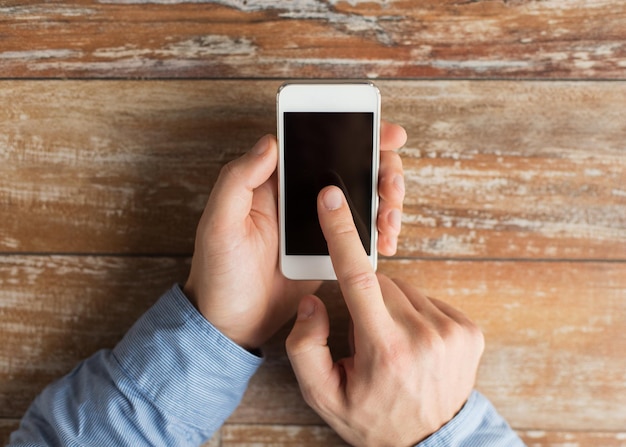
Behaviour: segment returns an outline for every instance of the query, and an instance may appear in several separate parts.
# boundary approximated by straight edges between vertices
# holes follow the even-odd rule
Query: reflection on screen
[[[341,188],[348,200],[361,240],[368,255],[370,250],[372,191],[373,186],[372,173],[374,113],[362,112],[285,112],[284,117],[284,148],[285,216],[286,250],[287,255],[328,255],[328,249],[320,227],[317,212],[317,195],[322,188],[332,184]]]

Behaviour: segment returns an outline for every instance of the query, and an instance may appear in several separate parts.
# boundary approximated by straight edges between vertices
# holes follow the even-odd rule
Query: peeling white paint
[[[200,67],[205,67],[206,63],[202,60],[178,59],[154,59],[133,57],[111,61],[93,62],[43,62],[29,66],[32,71],[60,70],[67,71],[82,71],[105,72],[118,71],[121,73],[149,69],[156,73],[163,71],[175,71]]]
[[[526,437],[533,439],[539,439],[543,438],[547,435],[545,431],[535,430],[531,430],[525,432]]]
[[[532,68],[532,63],[528,61],[516,60],[512,60],[508,61],[504,60],[442,60],[440,59],[429,62],[429,64],[436,68],[451,70],[468,70],[478,72],[484,72],[494,70],[528,69]]]
[[[475,242],[473,237],[469,235],[455,236],[445,234],[440,237],[435,239],[409,240],[405,240],[402,245],[404,249],[413,252],[420,252],[429,254],[440,255],[444,253],[452,253],[459,256],[477,256],[481,254],[478,246]]]
[[[303,20],[323,20],[354,33],[374,33],[378,41],[388,46],[393,43],[393,39],[380,25],[379,21],[391,19],[389,17],[371,16],[350,13],[336,12],[333,3],[320,0],[295,0],[287,2],[278,2],[271,0],[214,0],[210,2],[246,12],[269,11],[278,11],[278,16],[286,19]],[[194,3],[206,3],[206,0],[99,0],[100,3],[115,4],[163,4]]]
[[[114,59],[127,58],[139,59],[147,56],[166,57],[175,57],[191,59],[209,56],[224,55],[228,56],[245,55],[254,55],[257,49],[248,38],[232,38],[228,36],[216,35],[197,36],[196,38],[171,43],[162,49],[151,49],[141,48],[131,45],[119,47],[101,49],[94,51],[94,56],[100,58]]]
[[[599,177],[604,175],[604,172],[598,169],[585,169],[584,171],[584,175],[588,177]]]
[[[596,62],[591,60],[585,60],[575,59],[573,63],[575,67],[580,69],[587,70],[591,69],[596,66]]]
[[[34,50],[0,52],[0,59],[9,60],[21,60],[25,59],[34,60],[42,59],[69,58],[76,58],[82,56],[82,52],[78,51],[61,49],[49,49],[45,50]]]
[[[165,49],[156,51],[157,55],[168,56],[174,56],[190,58],[197,58],[206,56],[223,55],[254,55],[257,49],[248,38],[239,38],[233,39],[228,36],[214,35],[209,35],[170,44]]]
[[[612,189],[611,193],[613,196],[622,197],[626,197],[626,190],[614,189]]]
[[[97,11],[90,8],[68,6],[57,4],[47,6],[37,5],[0,6],[0,16],[9,16],[14,20],[26,19],[30,20],[39,19],[47,19],[51,13],[65,17],[82,17],[91,15],[96,13]]]
[[[2,247],[10,249],[17,249],[20,245],[20,241],[17,239],[9,236],[5,236],[0,239],[0,247]]]

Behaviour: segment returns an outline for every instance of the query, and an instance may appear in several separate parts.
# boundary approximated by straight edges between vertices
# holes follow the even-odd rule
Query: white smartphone
[[[347,199],[364,248],[375,270],[377,263],[377,235],[376,220],[378,204],[378,181],[380,129],[380,91],[371,83],[287,83],[280,87],[277,97],[277,118],[279,149],[279,197],[280,265],[283,276],[292,279],[312,279],[331,280],[336,278],[317,214],[317,197],[321,189],[332,184],[341,188]]]

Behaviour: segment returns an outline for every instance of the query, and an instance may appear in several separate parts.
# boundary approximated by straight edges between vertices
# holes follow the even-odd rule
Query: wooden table
[[[248,149],[261,134],[275,131],[275,91],[288,78],[373,78],[382,90],[384,118],[404,124],[410,139],[401,151],[406,169],[407,194],[398,256],[380,261],[382,272],[400,277],[457,306],[479,323],[488,341],[477,384],[530,446],[626,446],[626,3],[621,0],[481,1],[299,1],[225,0],[184,2],[176,0],[61,0],[46,2],[0,1],[0,348],[0,436],[5,441],[30,402],[47,383],[69,371],[80,359],[115,344],[135,319],[173,283],[186,280],[195,227],[220,166]],[[265,348],[267,358],[240,407],[209,445],[343,445],[302,400],[283,350],[284,331]],[[321,290],[332,311],[332,344],[339,353],[345,348],[346,312],[333,283]]]

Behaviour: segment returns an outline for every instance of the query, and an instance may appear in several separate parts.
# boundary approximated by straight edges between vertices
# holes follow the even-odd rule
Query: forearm
[[[458,414],[438,431],[420,443],[415,447],[454,447],[458,446],[469,447],[524,447],[523,442],[500,415],[486,397],[474,390],[465,405]]]
[[[119,446],[164,445],[199,445],[211,436],[238,405],[249,380],[262,361],[228,340],[200,315],[177,286],[166,293],[133,327],[112,351],[101,351],[83,362],[69,374],[45,389],[35,400],[24,417],[19,428],[11,437],[11,445],[115,445]]]

